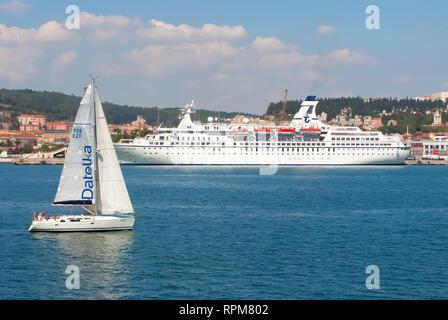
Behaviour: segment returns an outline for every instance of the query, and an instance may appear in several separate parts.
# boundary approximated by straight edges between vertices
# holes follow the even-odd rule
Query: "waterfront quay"
[[[406,160],[405,163],[407,165],[448,165],[448,160]]]
[[[448,141],[444,140],[434,139],[436,140],[410,140],[404,141],[405,146],[409,148],[410,151],[408,160],[406,160],[406,164],[412,164],[410,165],[419,164],[448,164]]]

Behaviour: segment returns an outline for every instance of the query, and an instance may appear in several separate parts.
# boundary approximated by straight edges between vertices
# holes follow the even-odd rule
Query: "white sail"
[[[94,130],[95,126],[95,118],[93,104],[94,100],[92,94],[93,88],[91,83],[86,90],[77,113],[74,124],[70,141],[65,160],[64,165],[57,192],[53,204],[56,205],[90,205],[95,203],[95,150],[96,146]]]
[[[96,120],[97,151],[98,163],[98,179],[99,189],[98,212],[102,214],[109,214],[132,213],[134,212],[128,193],[127,189],[117,157],[111,137],[107,124],[102,106],[99,96],[95,87],[95,106],[97,119]]]

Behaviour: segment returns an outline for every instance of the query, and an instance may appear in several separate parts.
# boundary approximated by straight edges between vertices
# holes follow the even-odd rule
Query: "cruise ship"
[[[398,137],[385,135],[377,131],[362,131],[359,127],[331,126],[320,121],[316,114],[317,101],[314,96],[308,96],[302,103],[300,108],[291,121],[289,126],[273,126],[265,127],[249,123],[248,118],[240,124],[219,123],[209,116],[208,123],[192,122],[191,115],[195,111],[193,102],[181,108],[180,122],[177,128],[159,128],[157,133],[132,140],[122,140],[114,145],[121,164],[172,165],[403,165],[410,151]]]

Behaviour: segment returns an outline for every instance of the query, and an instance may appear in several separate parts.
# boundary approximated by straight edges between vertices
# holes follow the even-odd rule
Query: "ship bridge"
[[[193,99],[190,104],[185,105],[184,107],[179,110],[181,111],[180,120],[181,120],[178,126],[179,129],[192,129],[195,125],[191,119],[191,118],[190,114],[195,113],[195,108],[194,110],[195,103]]]

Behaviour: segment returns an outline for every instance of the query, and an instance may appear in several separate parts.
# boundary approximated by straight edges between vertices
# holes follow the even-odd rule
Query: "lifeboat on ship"
[[[320,128],[312,127],[306,127],[308,128],[302,127],[300,130],[300,131],[302,134],[313,135],[319,135],[321,134],[321,130]]]
[[[295,128],[281,128],[277,130],[278,132],[285,133],[294,133],[296,131]]]
[[[255,128],[254,131],[257,132],[270,132],[273,130],[269,128]]]

